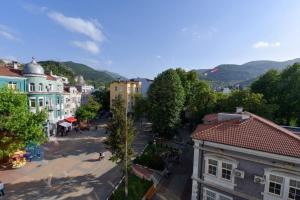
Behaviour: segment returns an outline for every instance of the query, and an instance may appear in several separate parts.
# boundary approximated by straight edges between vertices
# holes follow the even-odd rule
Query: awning
[[[68,117],[70,118],[66,118],[65,120],[70,123],[76,122],[77,120],[77,119],[73,117]]]
[[[72,124],[67,122],[63,122],[59,124],[59,125],[67,128],[72,126]]]

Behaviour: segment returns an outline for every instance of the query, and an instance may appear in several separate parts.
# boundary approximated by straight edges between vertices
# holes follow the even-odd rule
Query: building
[[[94,91],[94,86],[90,85],[88,85],[86,84],[84,79],[83,76],[79,75],[80,76],[75,77],[76,86],[77,90],[81,93],[81,104],[87,104],[88,102],[88,98]]]
[[[63,83],[60,79],[56,78],[50,74],[46,74],[42,66],[40,65],[33,59],[30,63],[24,65],[23,71],[23,75],[27,80],[27,87],[29,102],[30,111],[34,112],[42,110],[47,110],[48,114],[47,128],[47,132],[48,136],[56,134],[57,126],[57,122],[64,119]]]
[[[0,86],[3,87],[7,87],[12,89],[16,91],[26,93],[27,91],[27,89],[26,78],[22,76],[22,71],[18,69],[11,68],[4,66],[0,66]]]
[[[300,199],[300,137],[288,130],[275,124],[270,121],[251,113],[244,112],[240,108],[237,113],[230,114],[226,113],[222,113],[209,115],[204,118],[204,123],[199,125],[191,136],[194,142],[194,157],[192,181],[192,200],[200,199],[211,200],[241,200],[245,199],[258,200],[275,200]]]
[[[113,101],[119,96],[124,99],[125,103],[125,104],[127,107],[127,111],[128,113],[133,112],[134,100],[135,95],[141,95],[141,90],[142,84],[140,81],[130,80],[118,80],[120,81],[115,81],[110,84],[110,106],[112,109],[113,105]]]
[[[147,97],[147,93],[151,84],[153,83],[153,80],[145,78],[137,78],[133,80],[138,81],[140,81],[142,85],[141,88],[141,93],[143,97]]]
[[[80,107],[81,103],[81,94],[77,89],[76,87],[72,86],[64,86],[64,116],[65,120],[66,118],[75,116],[75,114],[78,108]]]

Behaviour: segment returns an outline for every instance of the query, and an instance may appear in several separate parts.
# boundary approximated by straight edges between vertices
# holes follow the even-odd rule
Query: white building
[[[81,93],[81,104],[86,104],[88,102],[88,98],[92,93],[93,91],[94,93],[94,86],[90,85],[87,85],[84,80],[83,76],[80,75],[80,76],[75,77],[76,86],[77,90]]]
[[[76,87],[72,86],[65,86],[64,89],[64,114],[65,118],[71,117],[75,116],[75,114],[78,108],[80,107],[81,103],[81,94],[77,89]]]

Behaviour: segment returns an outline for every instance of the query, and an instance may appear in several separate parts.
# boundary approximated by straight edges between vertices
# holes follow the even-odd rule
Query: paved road
[[[182,156],[180,164],[174,164],[171,168],[170,170],[172,174],[169,178],[164,178],[158,186],[158,189],[156,194],[154,198],[156,200],[186,200],[190,199],[191,191],[191,178],[193,162],[193,147],[190,145],[185,145],[184,149],[183,150]],[[181,137],[184,138],[185,143],[189,138],[189,132],[185,130],[181,130]]]
[[[106,137],[104,129],[99,129],[101,130],[85,132],[82,134],[75,134],[49,142],[44,147],[44,159],[41,161],[37,161],[26,164],[26,166],[20,169],[0,171],[0,178],[5,184],[5,198],[0,199],[19,200],[52,200],[77,199],[92,200],[105,199],[110,193],[114,186],[120,179],[122,175],[119,167],[106,158],[101,161],[97,161],[99,151],[106,151],[107,158],[111,154],[105,148],[102,142]],[[135,152],[138,152],[147,142],[141,133],[135,141],[136,145]]]

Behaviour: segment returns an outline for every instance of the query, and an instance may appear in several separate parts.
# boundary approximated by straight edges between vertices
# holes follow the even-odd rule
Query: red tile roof
[[[245,148],[255,150],[300,158],[300,137],[288,130],[279,126],[272,122],[263,118],[258,116],[251,113],[247,113],[251,117],[242,121],[235,119],[221,122],[217,122],[212,124],[200,124],[197,128],[192,135],[193,139],[201,140],[224,144],[232,146]]]
[[[47,79],[48,80],[56,80],[56,78],[50,75],[47,75],[46,73]]]
[[[22,71],[17,69],[13,69],[5,67],[0,67],[0,76],[7,76],[18,77],[22,77]]]

